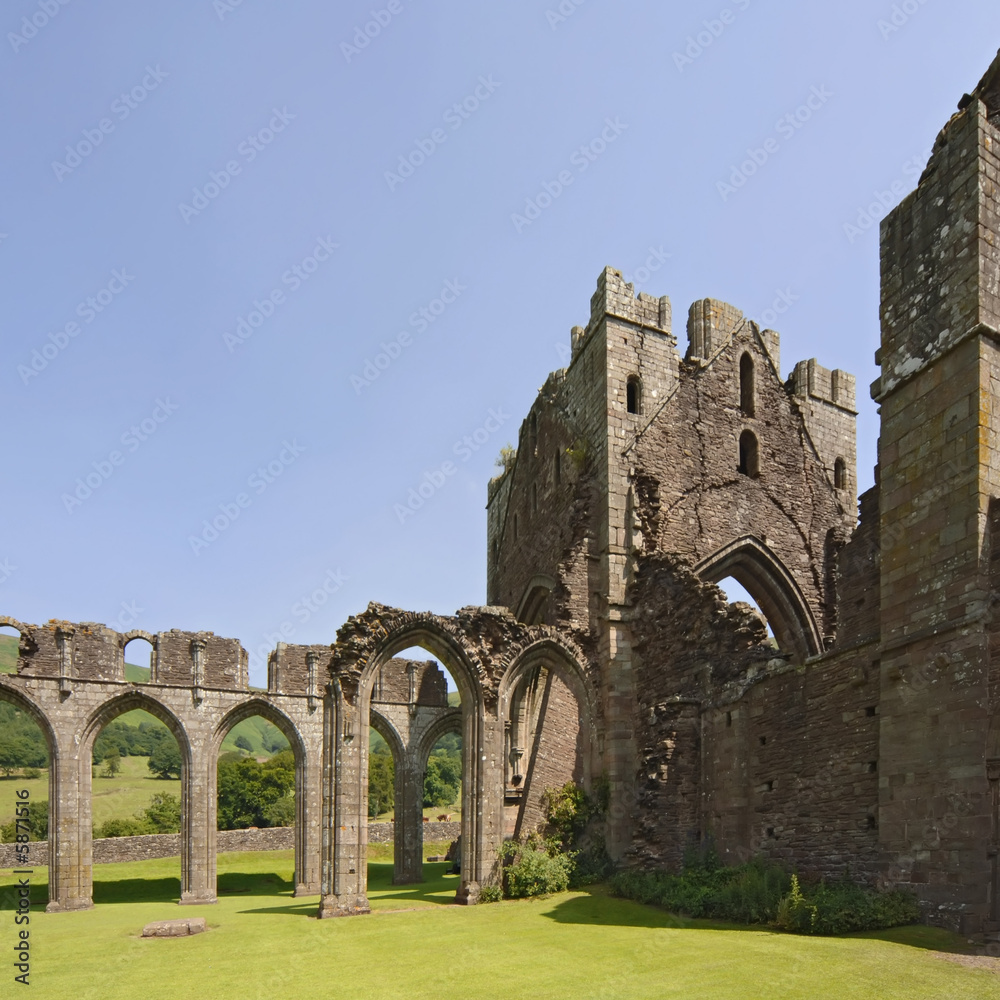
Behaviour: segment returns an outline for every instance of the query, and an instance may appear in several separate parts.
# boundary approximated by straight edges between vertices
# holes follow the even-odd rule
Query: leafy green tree
[[[375,818],[392,808],[394,804],[394,763],[391,754],[371,754],[369,758],[368,791],[369,816]]]
[[[147,767],[158,777],[163,778],[180,777],[182,765],[180,751],[175,740],[172,738],[168,740],[161,740],[150,755]]]
[[[152,796],[150,804],[144,811],[144,818],[152,833],[172,833],[180,831],[181,815],[180,799],[176,796],[166,793],[157,793]]]
[[[455,802],[458,795],[461,781],[461,760],[446,754],[432,753],[428,759],[424,782],[423,805],[427,807],[448,806]]]
[[[224,830],[245,828],[250,826],[265,827],[270,825],[269,815],[280,800],[293,793],[295,779],[294,756],[289,750],[262,764],[251,757],[233,760],[230,756],[220,759],[218,767],[218,828]]]
[[[241,734],[236,737],[235,742],[235,746],[249,753],[253,753],[253,747],[248,738],[245,735]]]
[[[104,757],[104,776],[112,778],[118,775],[121,770],[121,757],[118,749],[113,747]]]

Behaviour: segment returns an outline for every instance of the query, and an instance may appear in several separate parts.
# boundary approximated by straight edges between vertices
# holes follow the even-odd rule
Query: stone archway
[[[731,542],[697,564],[693,571],[703,579],[715,584],[731,575],[753,596],[770,624],[780,648],[793,655],[798,663],[823,651],[822,638],[814,616],[797,582],[775,553],[763,542],[750,534]]]
[[[209,841],[206,852],[211,867],[210,882],[214,888],[217,880],[216,844],[217,826],[217,785],[218,763],[223,741],[234,726],[246,719],[258,716],[273,724],[289,742],[295,761],[294,896],[313,895],[318,893],[320,858],[319,823],[321,799],[320,792],[321,759],[311,759],[305,739],[295,724],[285,713],[263,698],[255,698],[239,705],[227,713],[217,725],[212,737],[208,774],[206,811],[212,816],[206,835]]]
[[[163,722],[176,740],[181,759],[181,903],[215,902],[215,882],[210,880],[196,845],[205,837],[205,818],[198,793],[200,782],[194,766],[194,755],[187,729],[170,708],[142,690],[128,690],[101,703],[88,714],[75,737],[77,751],[73,763],[75,780],[61,780],[60,787],[61,808],[59,822],[68,828],[76,828],[77,878],[78,898],[86,901],[85,909],[93,905],[92,800],[92,755],[95,740],[105,726],[125,712],[142,709]]]
[[[381,667],[406,648],[421,647],[440,660],[455,680],[461,700],[463,749],[462,880],[455,901],[476,903],[481,880],[493,870],[497,818],[482,808],[483,798],[497,799],[491,786],[497,782],[495,744],[497,727],[488,721],[482,681],[487,671],[458,621],[428,614],[411,614],[371,604],[365,615],[352,618],[338,635],[333,661],[333,698],[326,752],[335,763],[324,790],[333,807],[326,811],[331,827],[324,849],[324,881],[320,917],[368,912],[366,856],[367,830],[367,741],[374,681]],[[350,642],[340,638],[350,629]]]
[[[538,826],[543,817],[542,797],[547,788],[559,788],[570,780],[591,791],[598,747],[597,694],[584,671],[582,653],[564,639],[548,637],[536,641],[521,650],[503,677],[499,690],[500,715],[505,737],[504,771],[505,833],[518,837]]]

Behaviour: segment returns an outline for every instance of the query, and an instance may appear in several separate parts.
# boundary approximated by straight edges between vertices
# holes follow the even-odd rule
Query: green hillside
[[[18,637],[5,634],[0,634],[0,673],[15,673],[18,657],[18,648],[19,642]]]

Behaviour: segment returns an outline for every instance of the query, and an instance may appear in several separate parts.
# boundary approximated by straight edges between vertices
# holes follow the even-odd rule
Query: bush
[[[180,831],[180,802],[179,797],[164,793],[159,793],[152,796],[150,803],[143,811],[130,818],[120,818],[107,820],[101,827],[93,829],[95,837],[109,838],[164,833],[176,833]]]
[[[24,767],[22,773],[24,778],[30,780],[39,779],[41,776],[41,770],[35,767]]]
[[[30,841],[43,841],[47,839],[48,833],[48,811],[49,807],[47,801],[30,801],[28,807],[27,823],[28,829],[28,836]],[[14,844],[17,832],[16,819],[0,827],[0,841]],[[20,832],[24,832],[23,825]]]
[[[500,902],[503,898],[503,891],[501,886],[495,885],[486,885],[481,888],[479,898],[479,903],[493,903]]]
[[[834,884],[823,883],[803,889],[797,877],[761,859],[733,868],[721,867],[712,852],[700,862],[688,858],[681,874],[627,870],[614,876],[611,882],[612,891],[619,896],[666,907],[673,912],[696,918],[708,918],[747,924],[767,924],[795,933],[839,934],[855,931],[881,929],[916,922],[919,916],[915,898],[900,891],[880,893],[846,881]]]
[[[560,852],[558,843],[554,840],[540,842],[534,838],[530,838],[524,845],[509,841],[503,844],[500,851],[500,858],[508,863],[504,871],[505,892],[506,898],[524,898],[554,893],[567,890],[574,865],[574,855]]]
[[[920,914],[916,899],[912,894],[899,890],[879,893],[845,881],[831,885],[821,884],[802,893],[797,876],[793,875],[790,893],[781,900],[775,924],[781,929],[792,932],[824,935],[883,929],[918,922]]]

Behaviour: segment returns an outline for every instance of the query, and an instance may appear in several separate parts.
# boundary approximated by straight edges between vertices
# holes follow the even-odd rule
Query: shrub
[[[778,866],[758,859],[734,868],[722,867],[711,850],[700,862],[689,857],[681,873],[648,872],[632,869],[618,873],[611,881],[612,891],[617,895],[644,903],[661,905],[677,913],[697,918],[708,918],[748,924],[768,923],[780,929],[796,933],[839,934],[855,931],[881,929],[916,922],[919,914],[915,898],[901,891],[880,893],[846,881],[803,888],[796,875],[790,875]]]
[[[35,767],[25,767],[22,771],[23,777],[28,780],[39,779],[41,776],[41,770]]]
[[[504,873],[505,895],[509,898],[524,898],[564,891],[568,889],[574,863],[573,855],[560,852],[558,843],[553,840],[540,842],[535,838],[531,838],[523,845],[511,840],[502,845],[499,856],[507,863]]]
[[[481,888],[479,898],[479,903],[493,903],[500,902],[503,898],[503,891],[501,886],[497,885],[486,885]]]

